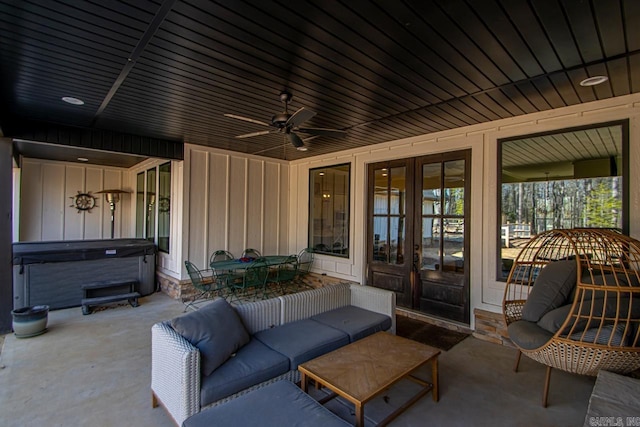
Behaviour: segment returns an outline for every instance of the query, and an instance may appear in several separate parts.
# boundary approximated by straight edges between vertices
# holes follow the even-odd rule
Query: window
[[[532,135],[499,141],[499,186],[501,190],[498,195],[498,240],[498,280],[507,279],[513,262],[523,243],[540,232],[553,229],[587,227],[620,229],[623,233],[628,234],[628,121],[562,130],[551,133]]]
[[[158,247],[160,251],[169,253],[170,220],[171,197],[171,162],[159,166],[158,171],[159,175],[158,184],[158,197],[157,201],[158,207]]]
[[[349,207],[350,197],[349,193],[350,181],[350,164],[346,164],[329,167],[310,169],[310,203],[309,226],[309,245],[317,253],[325,254],[347,258],[349,254]]]
[[[144,238],[157,244],[159,251],[169,253],[170,231],[171,163],[167,162],[159,166],[151,168],[143,172],[138,173],[136,177],[136,237]]]

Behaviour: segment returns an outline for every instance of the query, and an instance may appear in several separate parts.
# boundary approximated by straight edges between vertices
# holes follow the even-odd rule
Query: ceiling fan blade
[[[224,114],[225,117],[227,117],[252,123],[261,125],[266,126],[270,126],[270,124],[265,122],[245,117],[232,114]]]
[[[348,132],[336,129],[316,128],[299,128],[295,131],[320,136],[334,137],[336,138],[345,137]]]
[[[284,134],[294,147],[298,148],[304,146],[304,142],[294,133],[293,132],[289,132],[289,133]]]
[[[302,139],[304,143],[311,141],[314,139],[318,138],[320,136],[318,135],[312,135],[314,136],[309,136]]]
[[[252,137],[264,135],[271,133],[271,131],[265,130],[267,131],[262,131],[254,132],[246,134],[235,136],[237,137],[234,137],[239,139]]]
[[[286,125],[287,126],[292,128],[297,126],[310,119],[316,115],[316,112],[306,109],[303,107],[298,110],[287,120]]]

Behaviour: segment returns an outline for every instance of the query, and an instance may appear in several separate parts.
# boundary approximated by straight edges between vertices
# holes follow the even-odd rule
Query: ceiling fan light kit
[[[256,124],[275,128],[276,129],[253,132],[236,136],[239,139],[254,137],[274,133],[282,133],[286,141],[290,143],[299,151],[307,151],[303,140],[296,133],[301,133],[314,135],[307,140],[320,136],[337,137],[342,137],[346,136],[346,132],[338,129],[312,128],[303,128],[299,126],[316,115],[314,111],[302,107],[292,114],[288,113],[288,105],[293,97],[288,91],[283,91],[280,95],[280,99],[284,104],[284,112],[273,115],[270,123],[234,114],[223,114],[227,117]]]

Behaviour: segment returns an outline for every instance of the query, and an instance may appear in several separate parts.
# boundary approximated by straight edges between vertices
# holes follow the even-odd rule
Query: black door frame
[[[413,252],[411,243],[413,238],[413,206],[414,200],[413,189],[414,185],[410,181],[414,174],[414,161],[410,158],[372,163],[367,166],[368,189],[367,194],[367,241],[366,245],[367,261],[367,281],[374,286],[396,292],[397,304],[403,307],[407,300],[411,304],[412,296],[411,284],[409,280],[412,264],[412,256]],[[374,213],[373,192],[374,174],[375,170],[386,167],[390,172],[392,168],[401,167],[406,167],[405,184],[407,191],[405,197],[404,228],[404,240],[402,249],[403,257],[403,264],[393,264],[374,262],[374,253],[373,236],[369,234],[373,229]]]
[[[465,164],[464,197],[464,206],[463,251],[464,255],[463,264],[462,290],[463,306],[462,315],[452,313],[446,316],[438,313],[428,312],[429,314],[464,323],[470,325],[470,230],[471,224],[470,220],[471,182],[471,149],[466,149],[426,155],[414,158],[415,164],[414,191],[416,199],[415,201],[414,234],[413,240],[414,244],[419,244],[422,238],[421,233],[422,213],[420,207],[422,203],[422,196],[419,190],[422,186],[422,174],[421,165],[431,163],[441,163],[441,177],[444,177],[444,163],[457,160],[464,160]],[[414,288],[414,307],[421,312],[426,312],[420,308],[424,304],[421,300],[421,285],[420,268],[414,268],[414,280],[416,284]],[[438,279],[443,284],[451,283],[444,273],[433,274],[432,280],[437,283]],[[444,234],[441,234],[440,245],[440,251],[443,251],[444,239]],[[421,260],[421,251],[417,257]],[[419,245],[420,251],[423,245]],[[444,186],[444,182],[440,185]]]
[[[365,242],[366,246],[366,278],[369,285],[389,290],[396,292],[398,306],[414,310],[420,310],[420,291],[419,276],[414,266],[414,242],[419,243],[421,239],[417,235],[420,228],[417,221],[421,221],[421,196],[417,190],[422,187],[418,183],[418,178],[422,178],[422,174],[417,165],[426,159],[444,159],[439,161],[446,161],[456,159],[465,159],[464,254],[464,289],[465,301],[463,318],[458,320],[469,325],[470,319],[470,252],[471,168],[471,149],[461,149],[456,151],[371,163],[367,164],[367,213]],[[406,166],[405,239],[403,248],[404,261],[401,265],[384,263],[374,261],[373,227],[374,215],[374,197],[375,169],[389,168]]]

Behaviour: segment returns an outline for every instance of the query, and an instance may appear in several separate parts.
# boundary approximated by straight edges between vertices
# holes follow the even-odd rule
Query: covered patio
[[[599,1],[492,1],[308,2],[197,0],[128,0],[117,2],[0,0],[0,78],[0,256],[0,333],[6,333],[0,359],[0,415],[0,425],[173,425],[164,410],[150,408],[150,329],[153,324],[180,315],[194,288],[185,267],[185,259],[201,269],[211,268],[210,255],[221,249],[239,256],[249,247],[267,255],[286,256],[310,247],[318,248],[308,281],[315,287],[347,282],[394,291],[404,314],[475,334],[441,355],[441,401],[423,399],[392,423],[397,426],[434,425],[582,425],[595,379],[554,371],[547,409],[540,404],[545,367],[525,358],[517,375],[512,371],[515,355],[501,318],[506,276],[518,243],[515,224],[528,226],[526,236],[563,224],[563,206],[584,205],[598,186],[576,180],[613,180],[601,193],[613,193],[615,218],[601,227],[614,227],[635,238],[640,238],[640,3],[633,0]],[[80,306],[50,311],[48,333],[21,341],[11,334],[11,311],[19,293],[14,287],[22,266],[11,263],[13,243],[131,239],[149,241],[156,251],[151,283],[137,308],[115,305],[83,317]],[[373,403],[371,426],[394,401],[400,389]],[[570,226],[589,218],[577,208],[570,213]],[[352,416],[343,406],[334,408],[345,420]],[[33,298],[24,305],[47,303]],[[503,210],[508,195],[512,211]]]

